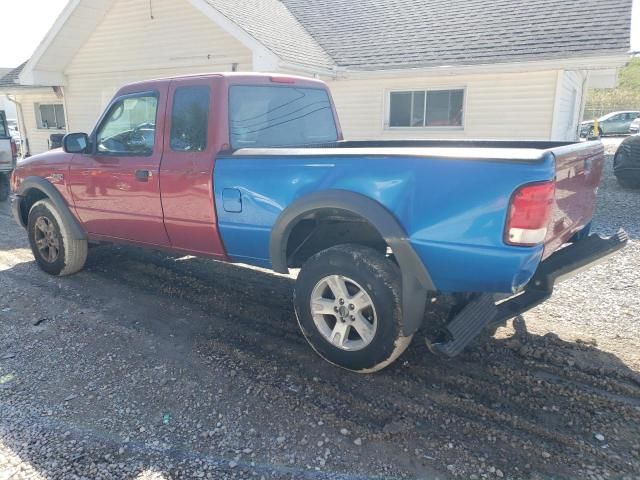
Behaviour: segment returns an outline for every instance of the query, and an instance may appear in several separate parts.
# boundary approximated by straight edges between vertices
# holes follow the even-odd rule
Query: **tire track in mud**
[[[98,279],[117,283],[136,293],[159,295],[187,312],[200,311],[214,316],[214,320],[196,328],[198,359],[205,364],[227,364],[254,385],[251,392],[258,392],[295,410],[302,409],[338,429],[343,427],[372,442],[392,443],[421,452],[418,461],[424,457],[444,468],[454,455],[467,455],[471,463],[482,457],[485,463],[507,469],[517,464],[523,473],[534,471],[556,475],[611,471],[618,473],[640,470],[640,462],[629,452],[632,441],[618,441],[619,448],[604,449],[593,442],[591,431],[598,427],[617,428],[625,438],[640,434],[640,391],[636,373],[629,370],[600,367],[579,362],[569,369],[566,362],[575,350],[587,355],[596,349],[529,334],[516,349],[511,347],[508,340],[492,340],[486,348],[475,349],[452,361],[433,357],[417,339],[398,363],[378,375],[362,376],[341,371],[322,363],[308,347],[297,328],[291,303],[292,279],[203,260],[181,261],[159,254],[126,247],[102,247],[93,251],[87,272]],[[558,472],[559,462],[567,469]]]

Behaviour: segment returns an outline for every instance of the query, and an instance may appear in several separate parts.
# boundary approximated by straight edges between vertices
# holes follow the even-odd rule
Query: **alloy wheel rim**
[[[49,263],[55,262],[58,258],[60,251],[60,240],[53,222],[45,216],[41,216],[36,219],[34,226],[34,237],[36,246],[40,254],[41,258]]]
[[[350,278],[340,275],[331,275],[323,278],[318,282],[312,291],[310,302],[311,311],[314,323],[316,327],[325,340],[335,347],[347,351],[357,351],[366,348],[374,339],[378,325],[375,307],[370,296],[364,288]]]

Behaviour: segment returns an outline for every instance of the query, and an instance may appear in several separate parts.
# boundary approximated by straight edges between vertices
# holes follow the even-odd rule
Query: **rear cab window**
[[[298,146],[308,146],[337,142],[338,135],[330,99],[326,90],[317,88],[306,88],[291,86],[256,86],[234,85],[229,90],[229,118],[231,145],[233,149],[250,148]]]

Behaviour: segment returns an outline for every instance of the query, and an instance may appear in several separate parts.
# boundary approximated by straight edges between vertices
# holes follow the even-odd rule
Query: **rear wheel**
[[[305,337],[314,350],[323,358],[333,364],[352,371],[367,373],[378,371],[389,365],[402,354],[409,344],[412,337],[402,337],[401,332],[401,301],[400,272],[398,266],[379,251],[357,245],[338,245],[322,251],[313,256],[303,265],[296,283],[294,301],[299,325]]]
[[[35,203],[30,210],[27,224],[29,242],[36,261],[42,270],[52,275],[63,276],[75,273],[82,269],[86,260],[88,247],[86,240],[77,240],[72,237],[69,229],[54,205],[49,199],[44,199]]]

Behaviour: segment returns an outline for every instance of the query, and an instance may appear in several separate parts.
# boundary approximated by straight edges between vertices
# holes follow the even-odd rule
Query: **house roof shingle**
[[[507,63],[624,54],[630,50],[632,0],[484,0],[287,0],[203,0],[250,35],[285,62],[324,70],[336,67],[364,71]],[[21,85],[16,82],[26,62],[0,78],[0,90],[41,87],[30,85]]]
[[[0,88],[7,89],[5,88],[12,87],[21,88],[22,86],[17,83],[19,75],[27,62],[23,62],[22,64],[15,68],[7,72],[4,76],[0,76]]]
[[[295,63],[326,65],[332,61],[337,66],[366,70],[502,63],[607,54],[626,53],[630,47],[631,12],[632,0],[497,0],[363,0],[356,2],[341,0],[207,0],[211,4],[280,56]],[[292,23],[291,13],[297,21]]]
[[[49,86],[41,85],[26,85],[18,83],[19,79],[17,79],[27,63],[25,60],[22,64],[15,68],[10,70],[10,71],[0,78],[0,92],[5,91],[21,90],[30,89],[40,89],[49,88]]]
[[[205,0],[230,20],[238,25],[287,63],[302,63],[312,67],[331,68],[334,64],[331,58],[280,0]]]

